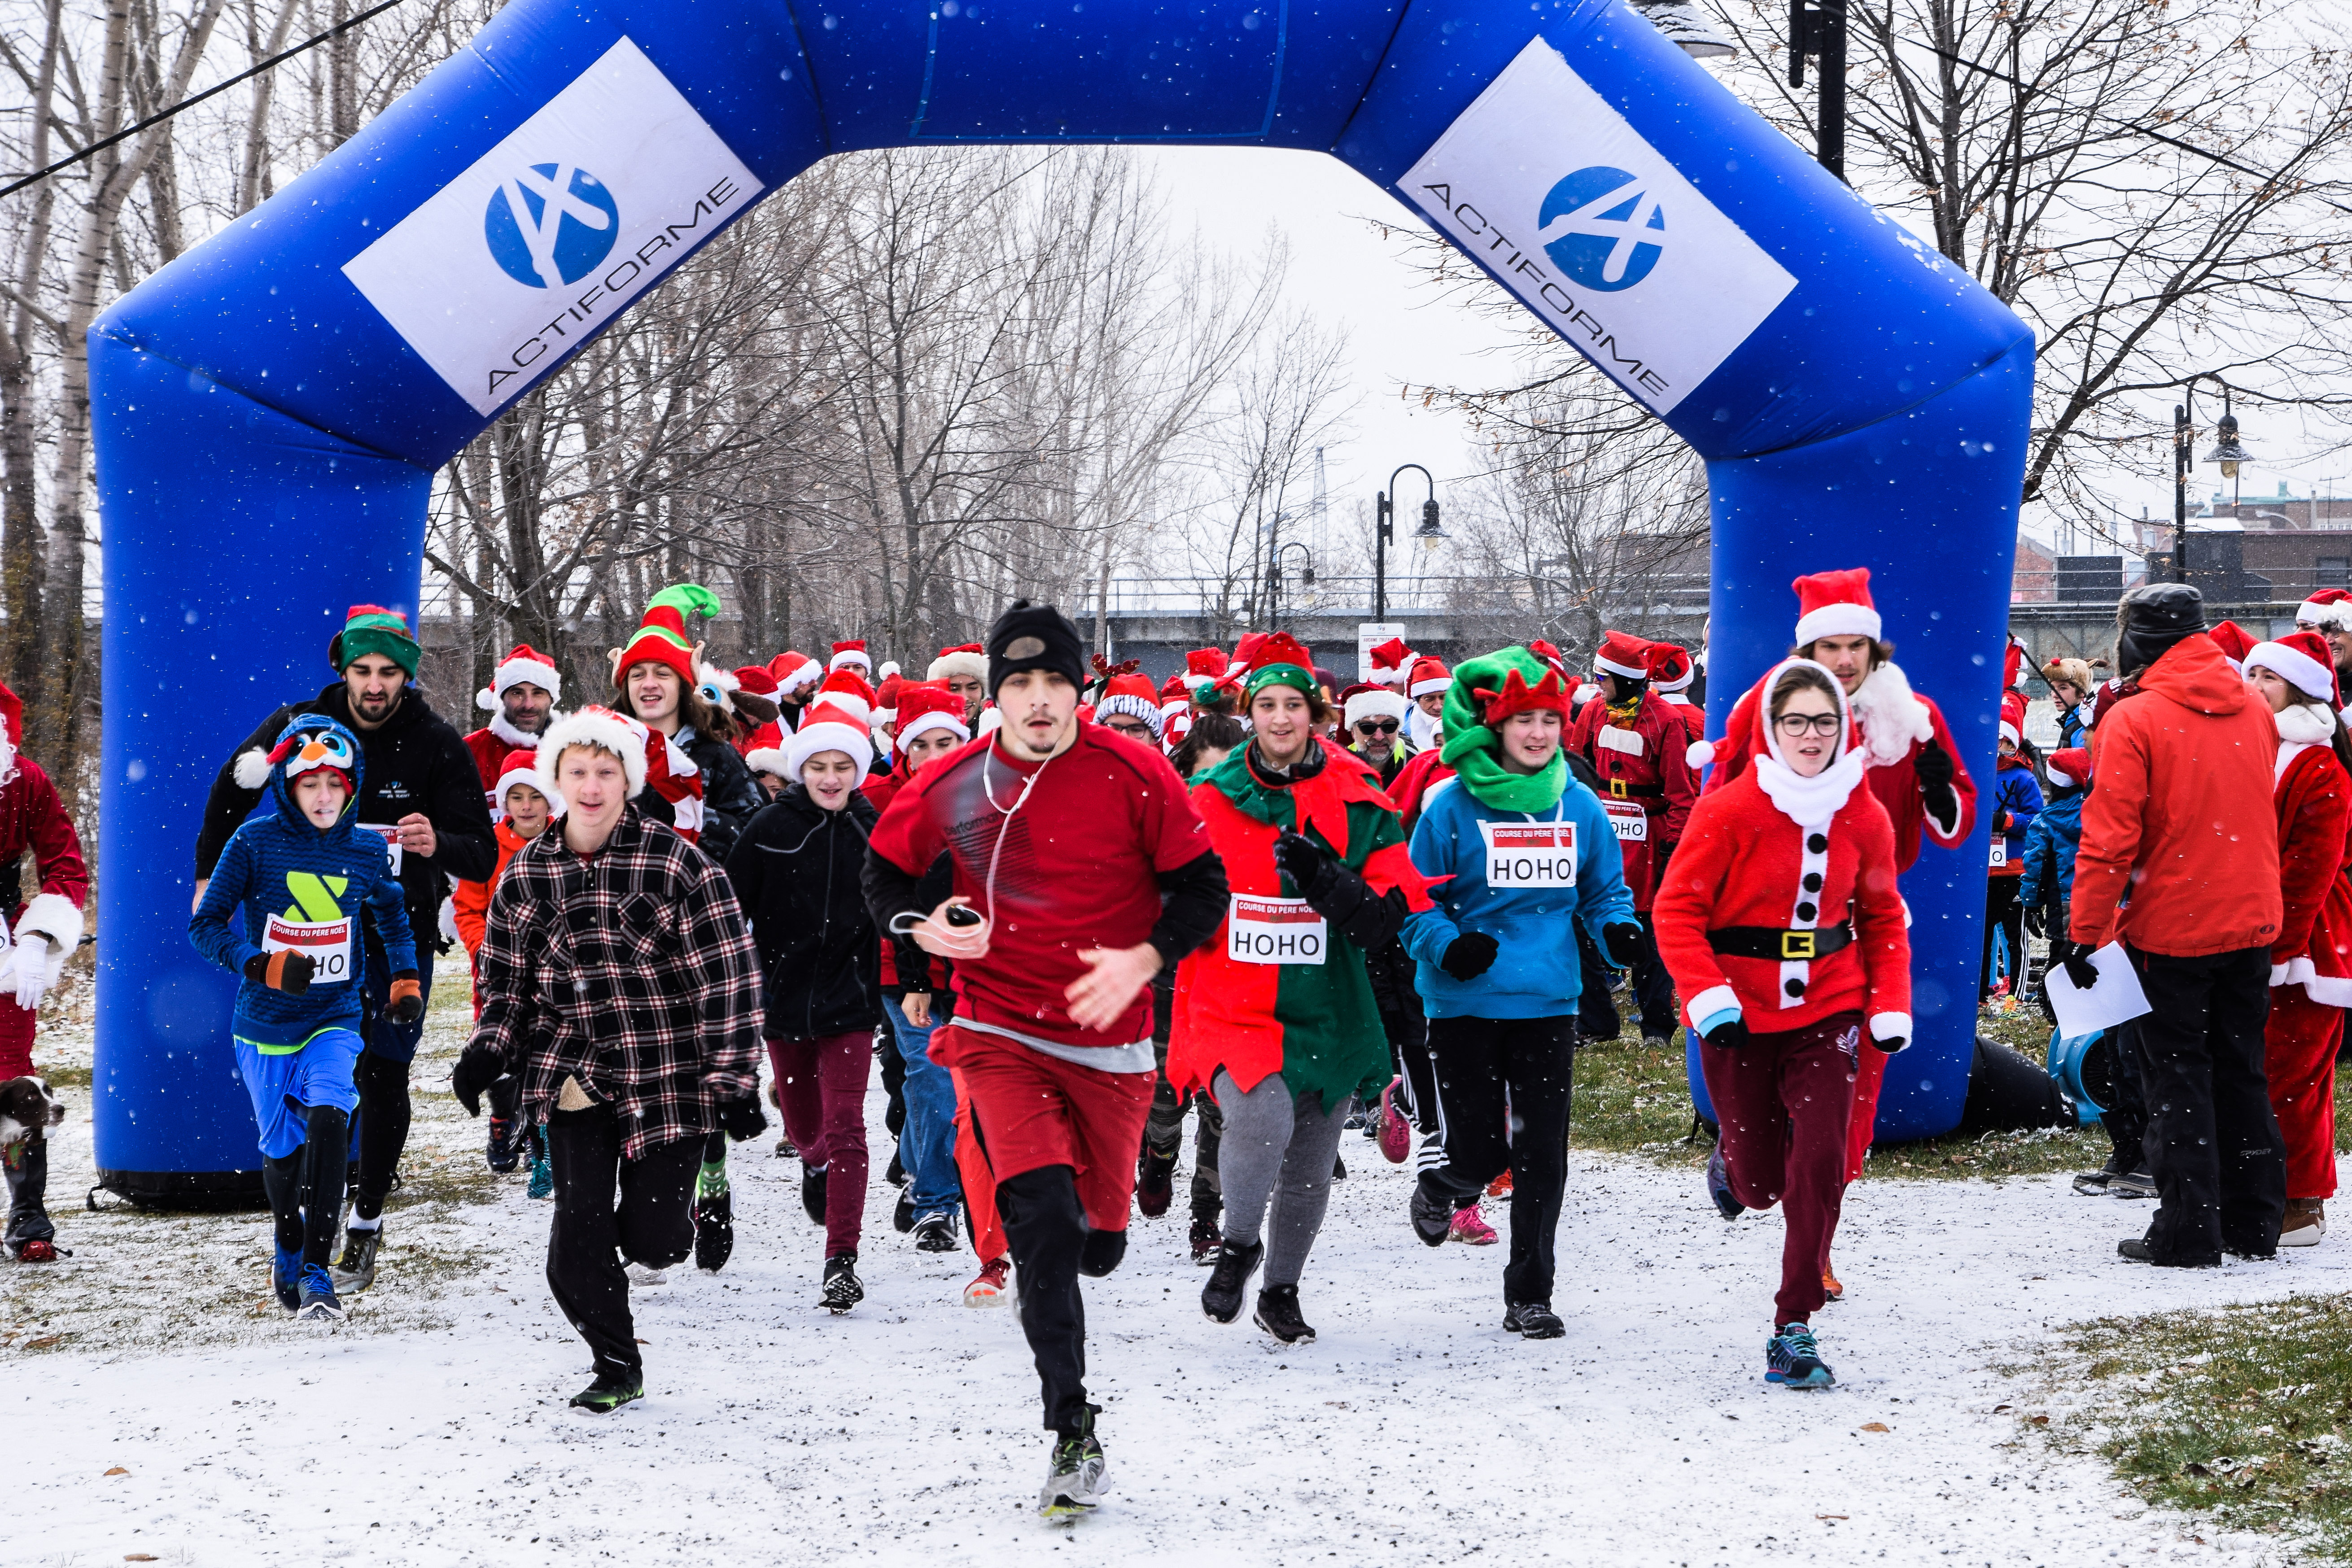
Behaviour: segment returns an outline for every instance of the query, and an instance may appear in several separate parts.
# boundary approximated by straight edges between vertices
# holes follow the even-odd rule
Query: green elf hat
[[[415,678],[420,661],[420,646],[410,634],[404,614],[380,605],[363,604],[350,606],[343,628],[330,641],[330,663],[339,675],[358,658],[373,654],[388,657],[412,679]]]
[[[720,614],[720,602],[707,588],[689,584],[668,586],[653,596],[635,634],[625,647],[613,651],[613,681],[616,689],[621,687],[625,670],[643,662],[659,662],[674,669],[688,689],[698,684],[701,645],[688,636],[684,616],[689,614],[713,617]]]
[[[1251,699],[1268,685],[1287,685],[1311,697],[1318,689],[1312,658],[1308,651],[1287,633],[1276,632],[1264,637],[1250,648],[1249,668],[1244,679],[1246,695]]]

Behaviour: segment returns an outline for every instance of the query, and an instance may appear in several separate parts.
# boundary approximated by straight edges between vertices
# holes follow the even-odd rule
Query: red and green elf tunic
[[[1167,1077],[1181,1095],[1208,1088],[1221,1066],[1244,1093],[1278,1070],[1295,1098],[1318,1093],[1327,1110],[1336,1109],[1350,1092],[1374,1093],[1392,1074],[1389,1051],[1360,949],[1332,925],[1323,963],[1242,962],[1229,955],[1230,910],[1215,939],[1185,959],[1179,968]],[[1410,910],[1430,908],[1426,881],[1412,864],[1396,809],[1362,770],[1324,755],[1318,772],[1293,781],[1270,777],[1255,763],[1253,747],[1244,743],[1205,776],[1191,793],[1236,897],[1296,899],[1299,894],[1277,868],[1272,849],[1282,829],[1294,829],[1338,857],[1378,894],[1402,888]]]

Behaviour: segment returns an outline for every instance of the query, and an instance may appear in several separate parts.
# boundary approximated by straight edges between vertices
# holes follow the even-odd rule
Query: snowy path
[[[1988,1367],[2003,1347],[2088,1316],[2352,1287],[2352,1237],[2284,1261],[2189,1275],[2122,1266],[2112,1249],[2147,1208],[2069,1195],[2061,1182],[1866,1184],[1853,1192],[1837,1258],[1851,1295],[1819,1321],[1840,1390],[1796,1395],[1759,1382],[1779,1220],[1717,1221],[1690,1175],[1580,1154],[1562,1233],[1564,1341],[1526,1345],[1500,1332],[1499,1247],[1423,1249],[1403,1223],[1406,1175],[1350,1137],[1330,1221],[1302,1290],[1319,1343],[1285,1353],[1245,1321],[1220,1329],[1196,1307],[1203,1273],[1182,1258],[1182,1211],[1141,1222],[1121,1271],[1088,1286],[1096,1387],[1117,1489],[1109,1507],[1070,1528],[1030,1516],[1045,1456],[1032,1376],[1012,1313],[958,1305],[970,1258],[925,1258],[889,1228],[877,1155],[858,1311],[839,1321],[814,1310],[822,1238],[798,1209],[796,1165],[755,1144],[735,1154],[740,1246],[728,1270],[637,1292],[651,1397],[601,1422],[565,1411],[587,1360],[550,1304],[540,1270],[548,1213],[510,1179],[497,1202],[461,1210],[495,1262],[440,1297],[432,1326],[316,1331],[270,1324],[266,1342],[111,1357],[70,1350],[16,1361],[1,1403],[21,1502],[0,1563],[414,1563],[578,1562],[972,1564],[1069,1559],[1162,1564],[1528,1562],[1576,1563],[2275,1562],[2278,1547],[2141,1510],[2090,1459],[2056,1456],[1992,1406],[2021,1396]]]

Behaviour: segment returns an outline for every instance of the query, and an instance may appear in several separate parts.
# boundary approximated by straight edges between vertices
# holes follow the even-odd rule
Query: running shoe
[[[665,1269],[652,1267],[639,1262],[630,1261],[625,1269],[632,1288],[661,1287],[667,1283],[668,1278]]]
[[[1825,1268],[1822,1277],[1825,1302],[1835,1302],[1843,1300],[1843,1286],[1829,1268]]]
[[[1384,1089],[1381,1097],[1377,1130],[1379,1148],[1383,1157],[1392,1164],[1402,1163],[1411,1153],[1412,1126],[1395,1102],[1396,1092],[1402,1080],[1399,1077]]]
[[[278,1304],[289,1312],[299,1309],[299,1281],[303,1265],[299,1248],[289,1249],[276,1249],[272,1275],[273,1289]]]
[[[2080,1173],[2074,1177],[2072,1186],[2075,1193],[2085,1195],[2110,1195],[2110,1185],[2118,1173],[2110,1168],[2104,1168],[2098,1171]]]
[[[1831,1369],[1822,1361],[1813,1334],[1807,1323],[1792,1323],[1781,1326],[1768,1342],[1766,1382],[1795,1389],[1816,1389],[1832,1385],[1836,1382]]]
[[[2127,1199],[2151,1199],[2158,1195],[2156,1184],[2151,1174],[2144,1171],[2118,1174],[2108,1181],[2107,1191],[2112,1196]]]
[[[551,1200],[555,1191],[551,1162],[545,1154],[540,1154],[532,1160],[526,1196],[531,1200]]]
[[[2284,1222],[2276,1244],[2280,1247],[2300,1247],[2318,1245],[2327,1231],[2323,1199],[2288,1199]]]
[[[1503,1325],[1507,1331],[1518,1334],[1527,1340],[1544,1340],[1560,1338],[1564,1333],[1564,1325],[1547,1302],[1507,1303]]]
[[[1010,1256],[1001,1256],[983,1262],[975,1279],[966,1286],[962,1294],[963,1304],[968,1307],[982,1308],[1000,1305],[1009,1288]]]
[[[489,1118],[486,1158],[488,1168],[494,1173],[509,1173],[516,1170],[520,1162],[520,1132],[521,1124],[517,1118],[493,1115]]]
[[[913,1229],[914,1244],[918,1250],[928,1253],[944,1253],[958,1250],[959,1244],[953,1210],[928,1214],[917,1221]]]
[[[1093,1426],[1097,1407],[1087,1405],[1077,1431],[1057,1436],[1050,1458],[1048,1475],[1041,1490],[1038,1511],[1045,1519],[1065,1519],[1093,1510],[1109,1489],[1105,1456]]]
[[[730,1257],[734,1240],[731,1212],[731,1193],[724,1191],[698,1198],[694,1205],[694,1257],[698,1268],[714,1273],[722,1268]]]
[[[836,1315],[844,1315],[864,1299],[863,1288],[855,1272],[856,1253],[852,1252],[828,1258],[825,1262],[821,1301],[821,1305]]]
[[[1218,1213],[1214,1210],[1196,1210],[1192,1217],[1189,1239],[1192,1261],[1205,1266],[1213,1264],[1222,1241],[1222,1231]]]
[[[375,1279],[383,1233],[381,1222],[374,1227],[366,1229],[352,1228],[347,1230],[343,1255],[333,1265],[336,1287],[344,1292],[358,1293],[371,1288]]]
[[[55,1263],[61,1253],[51,1238],[35,1238],[25,1242],[15,1250],[16,1261],[26,1263]]]
[[[911,1185],[901,1188],[894,1207],[893,1226],[900,1234],[908,1234],[913,1230],[917,1218]]]
[[[1298,1300],[1297,1285],[1288,1284],[1264,1288],[1258,1293],[1254,1318],[1255,1323],[1286,1346],[1302,1346],[1315,1342],[1316,1331],[1304,1321]]]
[[[1240,1311],[1247,1281],[1262,1263],[1265,1250],[1263,1241],[1239,1247],[1229,1239],[1223,1242],[1202,1294],[1202,1309],[1211,1320],[1221,1324],[1231,1324]]]
[[[1726,1221],[1737,1220],[1746,1212],[1745,1207],[1732,1192],[1727,1172],[1727,1165],[1719,1138],[1710,1155],[1706,1170],[1706,1184],[1709,1196]]]
[[[1172,1179],[1178,1158],[1178,1152],[1172,1148],[1164,1154],[1146,1144],[1140,1155],[1136,1196],[1138,1209],[1144,1217],[1158,1217],[1166,1214],[1172,1202]]]
[[[342,1321],[346,1310],[337,1297],[334,1282],[327,1268],[322,1265],[304,1265],[299,1280],[297,1316],[298,1320],[330,1322]]]
[[[1433,1247],[1440,1247],[1450,1237],[1454,1214],[1454,1206],[1446,1198],[1427,1193],[1417,1182],[1409,1200],[1409,1217],[1415,1235],[1426,1245]]]
[[[1478,1205],[1474,1203],[1454,1212],[1449,1224],[1448,1239],[1474,1246],[1491,1246],[1498,1242],[1499,1237],[1484,1219]]]
[[[645,1395],[642,1373],[600,1372],[590,1384],[571,1399],[570,1405],[594,1415],[608,1414],[626,1404],[641,1399]]]
[[[1513,1189],[1513,1178],[1511,1171],[1506,1170],[1488,1184],[1485,1193],[1486,1196],[1499,1199],[1509,1195]]]
[[[908,1184],[909,1177],[898,1152],[895,1151],[886,1169],[886,1181],[894,1187],[904,1187]]]

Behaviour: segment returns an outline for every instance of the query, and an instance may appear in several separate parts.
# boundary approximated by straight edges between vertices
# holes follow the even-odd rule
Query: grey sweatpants
[[[1228,1243],[1244,1247],[1256,1243],[1272,1203],[1265,1275],[1267,1286],[1296,1285],[1323,1222],[1348,1101],[1325,1110],[1318,1097],[1296,1100],[1280,1073],[1270,1075],[1244,1095],[1227,1072],[1220,1068],[1213,1085],[1224,1123],[1218,1162],[1224,1200],[1222,1233]]]

